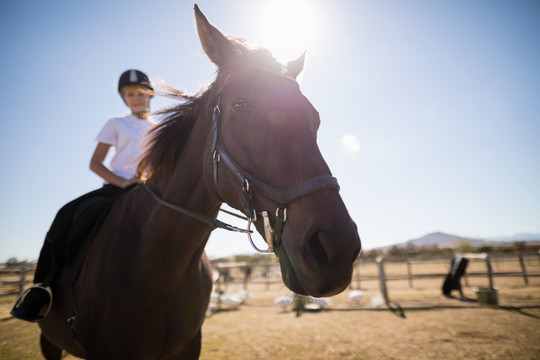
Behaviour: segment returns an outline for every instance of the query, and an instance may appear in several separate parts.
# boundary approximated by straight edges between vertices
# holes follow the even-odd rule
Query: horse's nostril
[[[319,266],[334,266],[340,264],[352,264],[357,258],[361,250],[360,240],[357,234],[343,233],[339,231],[331,231],[319,228],[318,230],[314,230],[311,236],[306,237],[305,247],[307,248],[306,255],[311,256],[315,259]],[[343,245],[340,247],[335,245],[339,243]]]
[[[317,230],[309,239],[308,247],[312,255],[317,261],[318,265],[328,265],[333,263],[334,259],[334,254],[331,247],[327,245],[329,245],[328,233],[323,230]]]

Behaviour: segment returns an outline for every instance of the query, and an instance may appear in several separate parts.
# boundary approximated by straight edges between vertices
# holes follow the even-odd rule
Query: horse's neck
[[[168,183],[162,191],[163,197],[169,201],[180,206],[207,216],[216,216],[220,203],[213,197],[204,178],[204,165],[205,157],[211,158],[210,151],[206,149],[207,145],[207,139],[211,134],[211,122],[203,116],[197,119],[184,148],[179,156],[176,166]]]
[[[210,156],[209,151],[205,151],[206,139],[209,135],[210,127],[208,119],[198,119],[180,156],[173,173],[168,183],[164,188],[159,190],[163,199],[170,203],[196,213],[210,217],[216,217],[220,204],[209,190],[203,177],[203,156]],[[161,253],[164,247],[169,252],[179,252],[197,257],[201,253],[209,237],[208,224],[156,203],[154,203],[148,227],[153,235],[159,234],[159,243],[155,242],[144,245],[153,253]],[[152,187],[151,180],[148,185]]]

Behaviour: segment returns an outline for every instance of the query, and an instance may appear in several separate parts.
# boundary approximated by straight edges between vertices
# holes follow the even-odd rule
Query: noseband
[[[287,219],[287,207],[289,203],[317,191],[327,188],[340,189],[336,178],[328,175],[314,177],[296,185],[282,189],[275,188],[256,178],[243,169],[234,159],[225,148],[220,135],[221,115],[221,94],[219,94],[216,106],[214,107],[212,119],[213,125],[213,142],[211,151],[213,159],[213,175],[214,187],[223,201],[224,197],[219,193],[218,178],[218,167],[221,162],[237,177],[243,205],[243,211],[248,221],[248,238],[253,247],[257,252],[266,253],[272,253],[274,247],[281,244],[283,226]],[[263,218],[264,237],[269,249],[263,250],[257,247],[251,237],[251,225],[257,221],[259,215]],[[276,203],[274,229],[271,221],[267,210],[258,211],[253,194],[255,192],[265,197]]]

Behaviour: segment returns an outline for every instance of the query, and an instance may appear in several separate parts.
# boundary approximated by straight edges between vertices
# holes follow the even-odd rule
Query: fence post
[[[384,261],[383,257],[379,256],[376,259],[376,260],[379,266],[379,277],[380,287],[381,293],[384,299],[386,305],[387,303],[387,306],[389,302],[387,288],[386,284],[386,280],[384,268]]]
[[[519,254],[518,257],[522,271],[525,284],[528,285],[528,279],[526,270],[524,261],[523,256],[522,254]]]
[[[493,280],[493,275],[491,263],[491,257],[489,254],[485,254],[485,259],[487,267],[488,277],[490,291],[494,289]]]
[[[411,264],[409,260],[407,260],[407,268],[408,274],[409,288],[413,288],[413,280],[411,268]]]
[[[26,282],[26,275],[27,269],[26,265],[23,265],[20,270],[20,274],[19,291],[19,295],[21,295],[24,291],[25,286]]]

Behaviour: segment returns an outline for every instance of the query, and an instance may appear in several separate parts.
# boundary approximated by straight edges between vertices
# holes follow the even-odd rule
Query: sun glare
[[[286,62],[295,59],[312,46],[317,38],[320,29],[322,25],[320,23],[321,19],[316,1],[300,0],[268,0],[262,5],[260,11],[261,16],[256,21],[255,26],[258,34],[257,39],[258,45],[268,48],[280,61]]]
[[[358,139],[355,135],[351,134],[345,134],[341,139],[341,143],[348,151],[352,153],[359,152],[361,149],[361,145]]]

